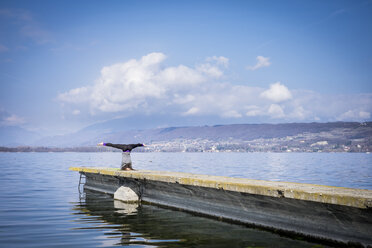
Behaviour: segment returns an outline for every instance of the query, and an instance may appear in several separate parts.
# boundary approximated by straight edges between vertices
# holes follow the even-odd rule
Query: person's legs
[[[121,170],[133,170],[132,165],[131,159],[130,152],[123,152],[122,155],[122,159]]]

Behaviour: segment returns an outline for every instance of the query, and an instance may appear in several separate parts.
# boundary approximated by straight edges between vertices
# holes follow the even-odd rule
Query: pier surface
[[[113,168],[70,167],[70,170],[77,171],[86,175],[86,188],[115,195],[125,195],[128,189],[138,195],[139,200],[184,210],[228,220],[305,236],[312,238],[348,245],[372,246],[372,190],[356,189],[299,183],[279,182],[193,174],[187,173],[142,170],[138,171],[123,171]]]

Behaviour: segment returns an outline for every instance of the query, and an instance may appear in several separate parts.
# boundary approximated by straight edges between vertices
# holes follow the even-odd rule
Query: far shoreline
[[[370,154],[370,151],[359,151],[351,150],[347,151],[343,150],[312,151],[307,149],[294,151],[289,150],[277,149],[272,150],[272,147],[267,149],[255,150],[256,149],[248,150],[243,150],[239,149],[233,150],[199,150],[189,146],[189,150],[171,149],[162,149],[158,150],[154,149],[145,149],[141,148],[132,152],[139,153],[161,152],[182,153],[245,153],[361,153]],[[48,153],[73,152],[90,153],[103,152],[101,153],[110,152],[116,152],[120,153],[122,151],[115,149],[103,147],[86,146],[76,147],[48,147],[26,146],[10,147],[0,146],[0,153],[28,153],[32,152],[37,153]]]

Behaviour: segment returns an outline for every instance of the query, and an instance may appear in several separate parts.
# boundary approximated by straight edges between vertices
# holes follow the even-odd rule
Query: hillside
[[[47,147],[91,147],[102,141],[116,143],[135,143],[140,142],[149,145],[145,151],[197,151],[201,152],[210,151],[257,151],[266,152],[270,151],[277,152],[316,152],[320,151],[331,152],[370,152],[372,149],[372,122],[363,123],[351,122],[333,122],[331,123],[298,123],[276,124],[242,124],[207,126],[158,128],[154,129],[122,131],[108,129],[104,123],[99,125],[87,127],[78,132],[66,135],[45,138],[36,142],[35,145],[42,144]]]
[[[1,127],[0,128],[0,146],[12,146],[29,145],[33,144],[36,140],[40,139],[41,135],[31,131],[29,131],[23,128],[14,126],[3,126]]]

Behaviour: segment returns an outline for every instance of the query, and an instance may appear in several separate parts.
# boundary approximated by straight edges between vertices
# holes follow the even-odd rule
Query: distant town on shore
[[[136,152],[359,152],[368,153],[372,151],[372,122],[366,122],[362,123],[354,122],[333,122],[329,123],[299,123],[277,124],[242,124],[209,126],[189,127],[180,127],[162,128],[143,130],[135,130],[119,132],[108,132],[101,136],[97,135],[92,139],[83,140],[84,133],[82,132],[73,135],[82,142],[73,146],[54,145],[53,137],[49,146],[25,145],[15,146],[0,146],[0,152],[106,152],[117,151],[114,149],[103,147],[96,147],[95,144],[103,140],[108,142],[117,143],[126,143],[141,142],[146,143],[146,147],[136,149]],[[73,139],[73,136],[64,136],[60,137],[55,137],[55,140],[68,139]]]

